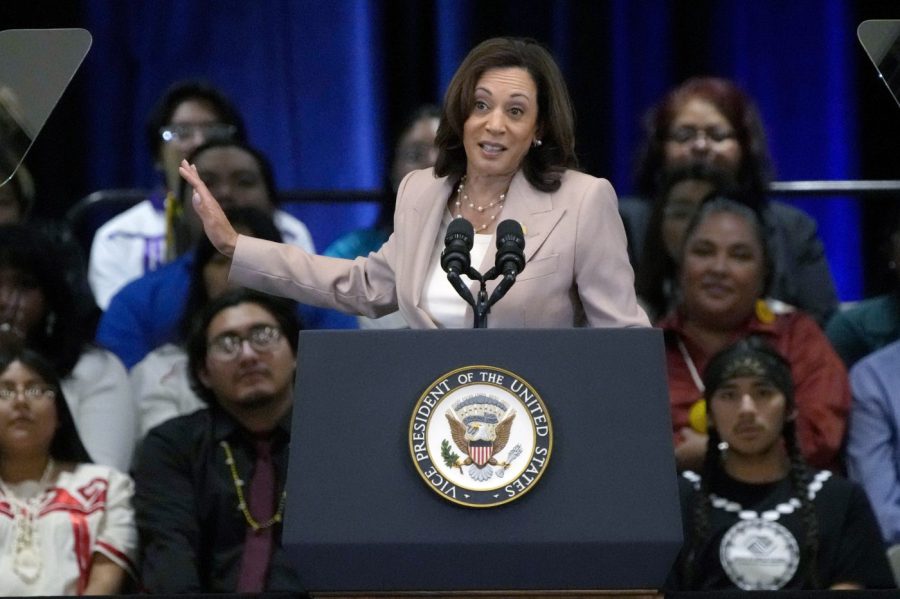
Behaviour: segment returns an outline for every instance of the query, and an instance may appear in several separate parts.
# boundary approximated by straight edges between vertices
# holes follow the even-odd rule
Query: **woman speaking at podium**
[[[496,38],[483,41],[468,54],[455,74],[446,93],[436,140],[439,155],[435,167],[409,173],[399,186],[393,234],[378,251],[351,261],[313,255],[295,247],[237,235],[194,167],[183,161],[180,174],[196,189],[192,200],[213,245],[232,260],[230,280],[242,285],[309,304],[375,318],[398,309],[412,329],[463,328],[472,322],[473,310],[448,281],[439,260],[451,219],[466,218],[474,228],[471,264],[482,273],[494,264],[493,238],[499,222],[510,219],[520,223],[524,232],[524,267],[504,299],[490,310],[490,328],[649,326],[647,317],[636,301],[623,226],[617,211],[617,197],[609,182],[576,171],[573,109],[563,77],[550,54],[532,39]],[[497,280],[487,285],[490,294]]]

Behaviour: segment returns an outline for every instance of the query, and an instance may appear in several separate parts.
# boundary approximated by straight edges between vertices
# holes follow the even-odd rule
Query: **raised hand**
[[[205,232],[210,241],[217,250],[229,258],[233,256],[238,236],[218,202],[213,196],[205,184],[200,178],[195,166],[183,160],[179,168],[180,175],[193,187],[192,202],[194,209],[201,221]]]

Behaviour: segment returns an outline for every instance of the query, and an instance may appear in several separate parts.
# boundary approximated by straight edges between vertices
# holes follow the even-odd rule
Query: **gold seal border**
[[[554,436],[552,420],[546,405],[541,396],[527,380],[512,371],[499,367],[487,365],[471,365],[455,369],[438,377],[432,381],[414,404],[407,433],[410,455],[414,468],[429,489],[448,502],[467,507],[484,509],[498,507],[517,500],[535,488],[549,465],[553,450],[553,442]],[[487,504],[475,504],[452,498],[435,487],[420,468],[413,449],[413,428],[417,411],[428,394],[442,380],[447,379],[461,372],[479,369],[492,371],[504,374],[516,379],[524,385],[533,395],[541,406],[547,421],[548,432],[547,451],[544,464],[534,479],[526,489],[505,500]],[[524,408],[526,412],[531,412],[521,398],[507,388],[499,385],[516,398]],[[433,410],[426,423],[426,430],[433,414]],[[474,491],[470,489],[465,490],[476,493],[483,493],[489,491]],[[532,452],[528,462],[535,456]],[[458,385],[455,389],[469,385]]]

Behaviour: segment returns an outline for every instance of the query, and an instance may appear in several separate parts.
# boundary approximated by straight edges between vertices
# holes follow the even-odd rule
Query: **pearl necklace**
[[[16,527],[15,552],[13,564],[13,570],[19,578],[28,583],[32,583],[38,579],[42,568],[41,554],[39,549],[40,541],[35,522],[37,517],[42,496],[46,490],[54,467],[54,462],[53,458],[48,458],[47,464],[38,483],[39,492],[33,497],[23,500],[16,496],[4,482],[0,479],[0,489],[13,510]]]
[[[455,218],[462,218],[461,211],[463,203],[466,203],[469,208],[473,209],[479,213],[483,213],[487,210],[490,210],[498,206],[502,209],[503,204],[506,198],[506,193],[501,193],[497,199],[488,203],[487,205],[477,205],[469,200],[469,196],[465,192],[465,188],[466,176],[464,175],[461,179],[457,189],[457,197],[454,203],[457,211]],[[476,232],[485,230],[496,218],[497,214],[490,214],[489,221],[475,228]]]
[[[721,497],[711,492],[709,496],[712,507],[728,512],[736,513],[741,520],[763,520],[771,522],[777,521],[781,515],[792,513],[801,507],[800,499],[793,497],[785,502],[780,503],[772,509],[760,513],[753,510],[745,510],[741,504]],[[812,501],[823,486],[824,482],[833,476],[830,471],[819,471],[808,485],[807,492],[808,499]],[[691,471],[684,471],[683,476],[692,483],[697,491],[700,487],[700,476]]]

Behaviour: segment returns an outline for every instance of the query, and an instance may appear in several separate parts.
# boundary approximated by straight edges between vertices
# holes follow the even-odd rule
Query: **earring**
[[[542,144],[542,140],[538,139],[535,139],[532,144],[533,145],[531,146],[536,148],[541,146]]]

